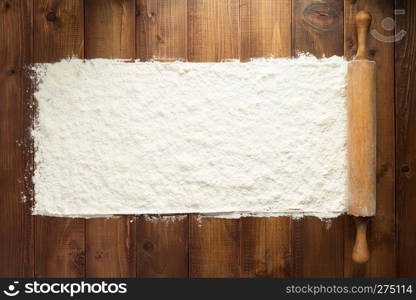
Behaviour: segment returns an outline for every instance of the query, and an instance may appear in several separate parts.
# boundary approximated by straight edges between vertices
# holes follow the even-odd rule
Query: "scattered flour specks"
[[[246,215],[313,215],[323,217],[332,217],[345,212],[346,192],[346,128],[347,122],[345,80],[347,63],[343,58],[335,57],[319,60],[308,55],[295,59],[260,59],[249,62],[195,63],[126,62],[106,59],[87,60],[71,59],[52,64],[39,64],[35,66],[37,85],[36,95],[38,115],[33,133],[35,144],[35,214],[61,216],[93,216],[123,214],[160,214],[193,213],[218,214],[231,217]]]

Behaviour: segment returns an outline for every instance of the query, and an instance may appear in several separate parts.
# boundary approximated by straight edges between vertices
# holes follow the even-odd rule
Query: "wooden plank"
[[[136,34],[137,43],[136,46],[137,58],[145,60],[155,57],[171,60],[186,60],[187,56],[187,1],[179,0],[164,1],[162,0],[137,0],[137,11]]]
[[[120,58],[131,59],[135,58],[135,0],[87,0],[85,4],[85,58]]]
[[[85,219],[41,217],[37,216],[35,220],[35,276],[40,277],[83,277],[85,273]],[[35,62],[53,62],[72,55],[83,57],[84,51],[83,37],[84,33],[84,24],[83,1],[72,1],[34,0],[33,21],[34,31],[33,42]]]
[[[54,62],[69,56],[74,56],[83,57],[84,53],[84,45],[83,41],[84,27],[83,0],[77,0],[72,1],[68,0],[61,1],[51,0],[34,0],[34,9],[33,13],[34,29],[34,56],[35,62]]]
[[[407,31],[406,36],[400,41],[396,42],[396,82],[396,132],[397,186],[396,190],[397,204],[397,214],[396,219],[398,223],[398,276],[403,277],[416,277],[416,261],[414,257],[416,246],[416,236],[415,232],[416,224],[416,111],[416,89],[414,85],[416,78],[415,72],[416,66],[415,52],[416,48],[416,5],[415,1],[407,0],[397,0],[395,9],[405,9],[405,15],[396,15],[396,33],[399,34],[401,30]]]
[[[247,218],[241,218],[240,223],[241,229],[240,239],[241,237],[240,264],[241,266],[240,277],[245,277],[249,278],[254,277],[267,277],[267,263],[266,244],[267,240],[266,235],[266,218],[259,218],[249,217]]]
[[[286,277],[291,276],[293,264],[292,257],[291,228],[291,219],[286,217],[279,218],[241,218],[241,277]],[[270,0],[240,0],[241,54],[241,60],[245,61],[251,58],[268,56],[281,57],[291,57],[291,0],[276,1]]]
[[[136,277],[136,238],[134,217],[124,216],[110,219],[92,219],[86,220],[86,277]],[[135,0],[90,0],[85,2],[85,58],[117,58],[134,59],[135,55]]]
[[[0,277],[33,277],[33,219],[30,214],[32,185],[24,178],[28,175],[25,169],[27,164],[32,164],[31,154],[29,149],[33,149],[29,140],[28,129],[30,125],[30,97],[27,92],[30,88],[30,82],[24,74],[24,66],[31,62],[32,48],[32,36],[31,23],[32,1],[0,1],[0,89],[2,95],[0,101],[0,206]],[[27,201],[22,201],[22,196],[26,197]]]
[[[328,57],[334,55],[343,55],[343,42],[341,43],[343,36],[343,5],[342,1],[336,0],[293,0],[292,5],[292,50],[293,54],[300,52],[308,52],[319,57],[324,56]]]
[[[84,277],[85,273],[85,254],[84,250],[85,228],[85,223],[83,219],[58,218],[46,217],[41,217],[37,216],[35,219],[36,228],[35,229],[35,277]]]
[[[266,219],[266,245],[265,249],[266,267],[266,275],[269,277],[293,277],[294,261],[293,253],[292,232],[292,219],[288,217],[280,217],[278,218],[270,218]]]
[[[188,277],[188,215],[176,215],[174,216],[142,216],[138,218],[137,225],[137,235],[138,239],[137,243],[138,247],[137,252],[138,258],[138,277],[145,278],[162,278],[169,277],[180,278]]]
[[[240,58],[239,19],[239,1],[235,0],[222,1],[208,0],[190,0],[188,4],[188,58],[190,61],[211,62],[216,62],[228,59]]]
[[[169,216],[159,218],[139,217],[137,224],[137,277],[188,277],[188,232],[189,226],[188,216]],[[136,0],[136,57],[145,60],[154,57],[158,57],[164,60],[187,60],[187,2],[180,0],[165,1],[161,0]]]
[[[213,277],[225,278],[240,277],[240,231],[238,219],[230,219],[208,218],[192,215],[190,218],[190,238],[189,242],[190,252],[190,277],[195,278],[215,278]]]
[[[127,277],[136,277],[136,241],[134,217],[123,217],[107,219],[91,219],[86,221],[86,277],[104,277],[108,278]]]
[[[277,218],[241,218],[241,270],[240,277],[291,277],[293,273],[293,264],[291,226],[292,219],[288,217],[281,217]]]
[[[343,277],[343,217],[339,217],[330,221],[330,223],[325,222],[313,217],[306,217],[293,221],[294,275],[298,277]],[[308,52],[317,56],[343,55],[343,5],[342,1],[336,0],[293,0],[292,7],[292,46],[293,54],[299,52]]]
[[[239,0],[233,0],[227,1],[193,0],[188,2],[188,57],[190,61],[209,62],[220,61],[224,59],[239,58],[240,54],[239,21]],[[239,277],[240,273],[240,220],[230,219],[200,218],[193,214],[190,219],[190,277]]]
[[[291,0],[282,0],[278,1],[270,0],[240,0],[240,16],[241,38],[241,60],[245,61],[251,58],[272,56],[277,57],[291,57]]]
[[[368,45],[368,56],[377,62],[376,68],[377,78],[376,86],[377,104],[377,166],[376,170],[377,186],[377,193],[376,215],[370,222],[368,237],[368,241],[370,249],[370,261],[362,266],[352,261],[351,254],[355,239],[355,225],[351,218],[346,216],[345,223],[344,276],[349,277],[356,277],[360,276],[371,277],[396,277],[396,248],[395,225],[395,148],[394,143],[395,139],[394,110],[394,43],[386,43],[376,39],[370,33]],[[359,0],[353,2],[345,0],[345,36],[344,40],[345,56],[351,59],[356,52],[357,45],[355,27],[355,14],[361,10],[368,10],[372,15],[372,21],[371,30],[376,30],[381,34],[388,36],[394,35],[394,31],[387,31],[382,28],[382,22],[385,18],[393,17],[393,1],[375,0]]]

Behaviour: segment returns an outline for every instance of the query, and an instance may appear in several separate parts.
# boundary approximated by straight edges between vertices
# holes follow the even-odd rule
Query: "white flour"
[[[346,61],[338,56],[320,60],[304,56],[297,59],[261,59],[246,63],[233,62],[215,63],[189,63],[127,62],[101,59],[84,61],[76,59],[34,66],[37,72],[38,90],[35,94],[39,113],[33,134],[36,148],[35,159],[35,214],[62,216],[93,216],[123,214],[211,213],[234,217],[242,215],[315,215],[321,217],[333,217],[345,212],[346,192],[346,130],[347,120],[345,87]]]

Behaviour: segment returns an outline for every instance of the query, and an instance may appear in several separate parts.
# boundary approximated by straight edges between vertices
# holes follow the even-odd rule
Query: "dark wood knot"
[[[101,250],[97,251],[96,252],[95,258],[98,260],[102,259],[103,257],[104,252]]]
[[[9,2],[5,2],[4,7],[5,9],[9,9],[11,7]]]
[[[157,33],[156,38],[158,43],[163,43],[163,38],[158,34]]]
[[[376,181],[377,183],[381,181],[382,177],[383,178],[390,172],[391,168],[390,164],[384,164],[377,170],[376,177]]]
[[[405,165],[401,167],[401,172],[406,173],[410,172],[410,167],[407,165]]]
[[[57,17],[55,12],[53,11],[49,12],[48,12],[46,16],[47,21],[52,22],[56,21]]]
[[[374,58],[376,54],[376,50],[375,49],[371,49],[368,51],[368,55],[370,59],[373,59]]]
[[[146,241],[145,243],[144,241],[143,248],[144,250],[150,252],[152,252],[154,247],[152,242],[148,241]]]
[[[336,25],[339,21],[339,17],[337,11],[330,6],[326,4],[322,3],[312,3],[305,8],[303,13],[304,21],[306,24],[310,25],[313,29],[321,31],[326,31]]]
[[[78,251],[80,252],[71,253],[72,257],[73,255],[73,260],[76,265],[80,266],[85,264],[85,252],[83,251]]]

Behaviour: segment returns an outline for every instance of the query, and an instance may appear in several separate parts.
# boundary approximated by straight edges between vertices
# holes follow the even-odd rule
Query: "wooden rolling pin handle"
[[[357,33],[358,39],[358,45],[357,54],[355,58],[357,60],[366,60],[367,58],[367,46],[366,48],[367,42],[367,36],[372,19],[371,14],[366,11],[361,11],[357,13],[356,18]]]
[[[356,225],[356,239],[352,255],[353,261],[360,264],[365,263],[369,260],[369,251],[367,241],[367,227],[369,219],[370,218],[364,217],[354,217],[354,218]]]

